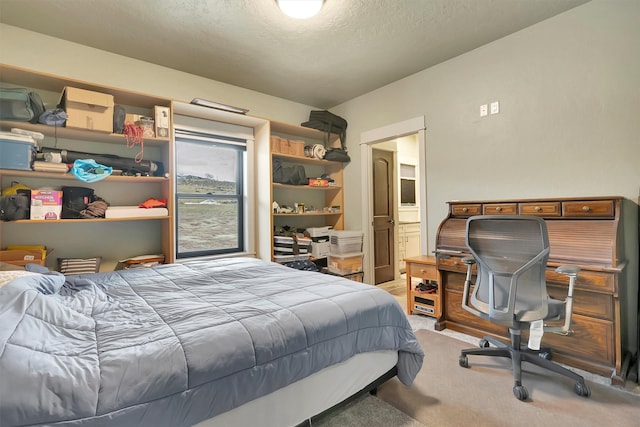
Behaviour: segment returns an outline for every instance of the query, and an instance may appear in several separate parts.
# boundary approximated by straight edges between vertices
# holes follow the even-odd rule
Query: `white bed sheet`
[[[398,359],[397,351],[388,350],[357,354],[346,361],[332,366],[283,388],[219,415],[199,423],[194,427],[222,427],[259,425],[263,427],[290,427],[295,426],[352,396],[395,366]]]

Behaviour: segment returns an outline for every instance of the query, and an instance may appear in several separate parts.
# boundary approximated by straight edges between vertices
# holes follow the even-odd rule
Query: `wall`
[[[196,97],[249,109],[249,115],[291,123],[300,123],[308,119],[309,111],[312,107],[272,96],[211,80],[115,54],[28,31],[0,23],[0,62],[2,63],[75,79],[158,96],[185,102],[189,102]]]
[[[437,227],[447,213],[447,200],[621,195],[630,199],[625,211],[628,221],[624,231],[627,244],[628,287],[621,292],[621,302],[632,315],[628,320],[628,329],[635,332],[638,277],[638,242],[637,200],[640,181],[640,86],[637,81],[640,74],[640,24],[640,2],[631,0],[595,0],[550,19],[340,105],[331,111],[347,118],[349,127],[347,139],[351,153],[358,153],[360,133],[422,115],[426,117],[426,137],[428,249],[433,250]],[[361,162],[355,157],[345,172],[345,182],[355,183],[345,190],[346,228],[360,228],[361,212],[359,188]],[[500,101],[500,114],[479,118],[479,105]]]

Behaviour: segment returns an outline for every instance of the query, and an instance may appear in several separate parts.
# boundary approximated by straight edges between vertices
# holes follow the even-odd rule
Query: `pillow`
[[[96,257],[92,258],[88,258],[84,259],[76,258],[58,258],[58,270],[62,273],[66,275],[77,274],[82,274],[95,273],[99,271],[101,261],[101,257]]]
[[[30,272],[26,272],[30,275],[24,275],[15,279],[20,281],[20,283],[36,290],[43,294],[57,294],[60,290],[66,281],[65,276],[57,272],[51,272],[47,274],[42,274]]]
[[[30,272],[23,269],[20,270],[0,271],[0,287],[1,287],[13,280],[20,277],[39,275],[36,273]]]
[[[0,271],[12,271],[16,270],[20,271],[24,271],[24,268],[21,266],[16,265],[8,263],[2,262],[0,262]]]

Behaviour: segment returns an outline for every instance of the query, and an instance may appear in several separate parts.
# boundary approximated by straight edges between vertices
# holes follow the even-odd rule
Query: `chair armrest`
[[[558,267],[555,269],[556,273],[563,274],[569,276],[577,276],[580,270],[580,267],[573,265],[562,265]]]
[[[469,265],[475,264],[476,263],[474,258],[470,256],[466,256],[468,257],[463,257],[461,260],[464,264]]]
[[[569,276],[569,284],[565,301],[565,322],[561,327],[557,326],[545,326],[545,331],[557,333],[563,335],[569,335],[573,333],[571,329],[571,322],[573,311],[573,293],[575,284],[580,268],[574,265],[562,265],[556,268],[555,272],[561,274]]]

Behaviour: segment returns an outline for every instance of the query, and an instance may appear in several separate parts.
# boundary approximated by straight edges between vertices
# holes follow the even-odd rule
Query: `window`
[[[182,258],[247,252],[247,213],[248,205],[247,170],[248,140],[235,136],[215,134],[187,127],[180,127],[176,118],[175,150],[176,192],[175,216],[176,220],[176,258]]]
[[[401,206],[416,206],[416,169],[415,165],[404,164],[400,164],[400,188],[401,198],[400,196]]]

